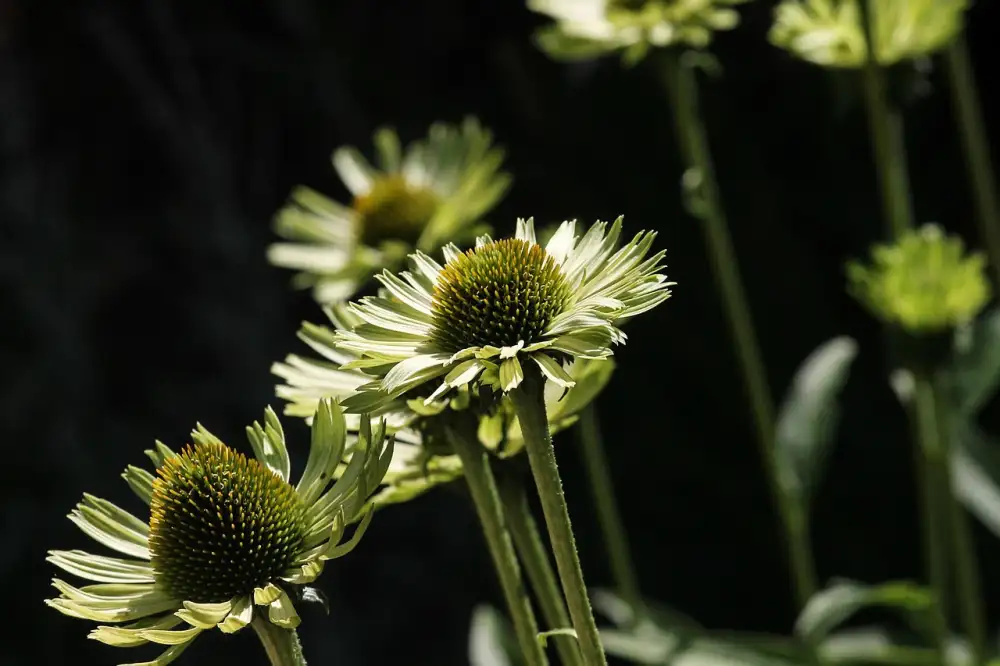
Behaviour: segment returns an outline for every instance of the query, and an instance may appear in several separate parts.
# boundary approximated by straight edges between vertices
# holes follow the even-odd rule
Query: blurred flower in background
[[[350,206],[344,206],[303,185],[292,190],[289,204],[275,216],[275,233],[291,242],[274,243],[268,250],[268,259],[273,265],[298,270],[293,283],[300,288],[312,288],[316,300],[323,304],[351,298],[381,269],[397,267],[414,248],[433,255],[447,242],[466,244],[489,228],[475,223],[499,202],[510,186],[511,178],[500,170],[504,152],[492,144],[492,135],[473,118],[467,118],[460,127],[443,124],[432,125],[426,138],[408,145],[404,153],[395,130],[381,127],[375,134],[376,168],[355,147],[342,147],[333,154],[333,166],[353,197]]]
[[[537,35],[538,45],[551,57],[558,60],[588,59],[621,50],[626,63],[634,63],[642,59],[651,48],[678,44],[703,47],[710,43],[714,31],[732,29],[738,24],[739,15],[731,6],[748,0],[528,0],[529,9],[554,18],[555,23],[540,30]]]
[[[968,322],[980,312],[990,298],[990,286],[985,272],[986,260],[980,253],[965,254],[961,238],[945,235],[939,226],[927,223],[921,229],[910,232],[893,245],[878,245],[873,248],[871,265],[852,263],[848,265],[847,272],[851,291],[876,317],[916,334],[941,332]]]
[[[867,60],[867,47],[858,0],[784,0],[775,8],[775,20],[769,35],[770,42],[804,60],[827,67],[846,68],[861,68]],[[947,45],[962,30],[964,13],[968,6],[968,0],[878,0],[869,4],[877,62],[882,65],[890,65],[900,61],[929,55]]]

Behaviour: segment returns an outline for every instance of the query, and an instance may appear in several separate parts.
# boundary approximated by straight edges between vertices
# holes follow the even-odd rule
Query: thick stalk
[[[663,74],[673,110],[678,140],[689,174],[695,174],[698,188],[698,210],[694,212],[701,220],[715,278],[722,298],[752,411],[760,454],[764,464],[771,493],[784,529],[788,560],[792,573],[796,601],[801,609],[817,589],[816,578],[806,517],[796,499],[783,493],[778,483],[774,454],[775,417],[762,357],[741,283],[736,259],[717,185],[706,132],[699,114],[696,81],[692,70],[673,53],[664,55]]]
[[[538,599],[544,620],[549,629],[571,627],[571,622],[559,584],[549,559],[549,552],[543,540],[530,507],[527,494],[517,475],[509,473],[501,475],[498,481],[511,535],[530,582]],[[562,663],[566,666],[583,666],[582,656],[576,640],[567,636],[555,636],[553,640]]]
[[[618,592],[638,616],[642,605],[642,599],[626,533],[615,494],[595,406],[590,403],[581,413],[577,427],[580,437],[585,465],[592,492],[599,524],[609,559],[611,569]]]
[[[462,462],[464,473],[508,607],[522,653],[528,666],[544,666],[549,663],[537,636],[539,632],[530,599],[524,587],[519,564],[506,524],[504,513],[496,482],[489,464],[488,454],[476,438],[474,427],[461,420],[448,425],[446,430],[449,440]]]
[[[955,569],[957,600],[964,631],[970,642],[974,665],[986,664],[986,634],[985,613],[981,596],[977,560],[969,533],[968,518],[953,493],[951,480],[949,419],[946,402],[934,377],[919,372],[915,378],[915,396],[918,431],[922,449],[933,472],[933,479],[937,488],[934,497],[940,503],[937,512],[947,526],[947,531],[939,527],[937,537],[944,543],[950,543],[952,559]],[[939,588],[939,596],[943,596]]]
[[[255,616],[251,623],[267,654],[272,666],[307,666],[297,634],[295,630],[284,629],[275,625],[262,616]]]
[[[550,435],[543,394],[544,381],[538,369],[527,369],[521,385],[509,393],[520,424],[532,472],[540,499],[551,545],[573,626],[576,631],[586,666],[606,666],[606,660],[588,595]]]
[[[995,174],[990,156],[990,150],[977,89],[964,36],[959,35],[945,51],[945,59],[956,120],[960,134],[962,146],[972,187],[980,230],[995,276],[1000,270],[1000,205],[997,198]]]
[[[874,2],[860,2],[864,21],[868,58],[862,73],[873,153],[879,180],[885,221],[890,239],[898,238],[914,225],[904,138],[902,115],[889,98],[885,72],[872,54],[878,51],[873,46]]]

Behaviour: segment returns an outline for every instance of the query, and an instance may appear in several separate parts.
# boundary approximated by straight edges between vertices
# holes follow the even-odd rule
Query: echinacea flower
[[[859,0],[784,0],[775,8],[775,20],[769,35],[770,42],[804,60],[827,67],[842,68],[862,68],[869,57]],[[891,65],[903,60],[929,55],[951,42],[962,29],[963,15],[968,6],[968,0],[879,0],[869,3],[876,60],[880,65]]]
[[[985,273],[986,261],[981,253],[966,254],[961,238],[945,235],[938,225],[928,224],[917,230],[910,231],[895,244],[875,246],[872,250],[872,262],[869,267],[855,262],[848,265],[847,270],[851,292],[876,316],[913,334],[938,333],[965,324],[978,314],[990,298],[990,286]]]
[[[300,621],[289,592],[300,592],[321,574],[326,561],[347,554],[358,544],[372,516],[367,497],[378,485],[393,455],[392,438],[386,440],[384,422],[374,429],[362,426],[350,468],[334,483],[331,475],[342,458],[346,437],[343,411],[335,402],[319,401],[312,428],[312,445],[304,472],[296,486],[290,484],[290,462],[281,425],[273,410],[266,410],[264,421],[246,429],[255,457],[249,457],[227,446],[199,424],[192,434],[193,443],[177,454],[159,441],[147,454],[157,468],[157,475],[130,465],[122,476],[150,510],[147,523],[109,501],[87,494],[68,517],[91,538],[126,557],[108,557],[79,550],[51,551],[48,561],[70,573],[96,583],[78,588],[56,578],[53,583],[61,595],[45,603],[68,616],[105,623],[92,631],[89,637],[118,648],[153,643],[169,646],[158,658],[139,666],[161,666],[171,663],[201,632],[215,628],[231,634],[251,624],[267,621],[281,629],[295,629]],[[349,541],[340,544],[346,526],[361,519]]]
[[[481,389],[503,394],[519,386],[524,377],[524,362],[536,367],[544,378],[566,389],[576,384],[564,366],[575,359],[603,359],[612,356],[612,345],[625,343],[625,335],[617,326],[669,298],[671,283],[660,272],[664,251],[647,258],[656,233],[642,231],[620,249],[621,217],[611,225],[598,221],[581,237],[577,237],[575,221],[563,222],[544,248],[536,243],[533,220],[518,220],[515,238],[497,240],[482,235],[474,248],[462,253],[453,244],[444,248],[446,263],[442,266],[420,251],[410,256],[412,270],[397,275],[385,270],[378,278],[386,290],[384,295],[364,298],[347,306],[363,322],[349,331],[336,331],[336,346],[362,357],[346,365],[376,371],[381,378],[358,388],[356,395],[344,401],[345,410],[372,411],[406,394],[431,405],[455,390]]]
[[[562,60],[587,59],[622,50],[626,63],[635,63],[645,56],[651,47],[663,47],[678,44],[700,47],[708,45],[715,31],[733,29],[740,18],[731,6],[748,0],[529,0],[528,5],[531,10],[553,17],[555,23],[540,30],[538,34],[538,45],[551,57]]]
[[[343,369],[343,366],[359,359],[358,355],[336,348],[336,330],[349,330],[362,322],[343,307],[327,307],[325,311],[333,324],[333,328],[305,322],[298,336],[322,358],[313,358],[292,354],[272,366],[272,372],[286,381],[276,387],[276,394],[287,401],[284,414],[310,419],[319,400],[330,397],[343,401],[348,399],[362,386],[371,382],[373,377],[358,369]],[[420,398],[408,399],[402,396],[383,405],[378,411],[395,437],[395,448],[392,460],[383,480],[384,488],[372,497],[372,502],[381,506],[407,501],[439,485],[460,478],[463,472],[461,462],[455,453],[427,445],[422,419],[433,419],[443,410],[457,406],[447,399],[428,407]],[[551,381],[545,388],[546,409],[550,430],[553,434],[569,427],[577,420],[580,411],[594,399],[607,383],[614,368],[613,359],[593,360],[581,359],[570,364],[565,370],[575,383],[569,390]],[[519,424],[508,401],[503,400],[479,416],[478,439],[483,446],[502,459],[518,454],[524,446]],[[361,422],[356,415],[346,414],[348,440]],[[345,463],[349,464],[352,451],[349,444]]]
[[[290,242],[274,243],[268,250],[268,259],[274,265],[299,271],[293,283],[302,288],[313,288],[314,298],[322,304],[350,298],[383,268],[395,269],[414,248],[432,254],[447,242],[469,242],[485,228],[475,224],[506,194],[511,178],[499,170],[503,157],[502,151],[492,145],[492,136],[474,119],[468,117],[460,127],[443,124],[433,124],[426,139],[412,143],[403,152],[398,135],[390,128],[380,128],[374,135],[377,169],[354,147],[342,147],[333,154],[333,166],[354,199],[347,207],[304,186],[297,187],[290,195],[290,202],[275,218],[275,231]]]

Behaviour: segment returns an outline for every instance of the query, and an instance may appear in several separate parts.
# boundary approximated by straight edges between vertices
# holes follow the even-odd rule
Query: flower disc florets
[[[431,190],[411,185],[400,175],[393,174],[375,179],[369,191],[354,198],[352,207],[358,214],[359,240],[366,245],[375,246],[386,240],[398,240],[414,246],[439,207],[440,199]]]
[[[221,444],[185,448],[179,455],[166,459],[152,487],[149,547],[157,584],[174,598],[201,603],[219,603],[246,594],[280,576],[291,567],[300,551],[304,533],[304,507],[293,487],[259,462]]]
[[[495,346],[499,348],[535,342],[544,332],[552,319],[562,311],[569,297],[569,290],[558,263],[540,245],[514,238],[496,241],[468,251],[444,267],[433,293],[433,331],[430,338],[441,348],[456,352],[471,347]]]

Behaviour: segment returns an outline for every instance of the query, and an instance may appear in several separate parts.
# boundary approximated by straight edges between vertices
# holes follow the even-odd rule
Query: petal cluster
[[[966,254],[961,239],[945,235],[938,225],[928,224],[918,230],[912,231],[892,245],[878,245],[872,249],[871,265],[852,263],[847,266],[850,291],[876,316],[905,330],[917,334],[941,332],[968,322],[980,312],[990,297],[990,287],[985,272],[986,260],[980,253]]]
[[[368,499],[384,477],[393,455],[393,439],[386,437],[384,421],[376,428],[359,426],[350,463],[332,480],[346,448],[346,424],[341,406],[330,400],[320,400],[313,418],[312,443],[305,469],[295,486],[290,483],[291,465],[280,422],[272,410],[246,430],[255,456],[250,459],[228,447],[200,424],[192,433],[192,444],[179,454],[160,442],[146,452],[158,473],[130,465],[122,475],[135,493],[150,508],[151,518],[146,522],[108,501],[86,494],[69,517],[84,533],[118,555],[109,557],[80,550],[50,551],[48,561],[69,573],[93,582],[78,588],[58,578],[52,583],[61,595],[45,603],[66,615],[102,623],[89,636],[111,646],[132,647],[154,642],[168,648],[155,659],[138,666],[162,666],[173,661],[203,631],[216,628],[229,634],[241,630],[259,614],[278,627],[295,628],[300,620],[288,591],[316,580],[327,561],[348,553],[358,544],[372,516]],[[343,541],[346,527],[359,522],[349,540]]]
[[[351,205],[342,205],[305,186],[294,189],[287,204],[275,217],[275,232],[289,242],[274,243],[268,250],[269,261],[276,266],[297,270],[295,285],[312,289],[318,302],[329,303],[352,297],[378,270],[397,267],[414,248],[435,253],[445,242],[469,242],[483,229],[474,225],[503,197],[510,185],[510,177],[499,170],[504,154],[492,144],[492,135],[471,117],[459,127],[443,124],[432,125],[426,138],[403,148],[395,131],[384,127],[375,132],[376,165],[372,165],[355,147],[342,147],[333,154],[333,166],[353,198]]]
[[[528,0],[529,9],[555,18],[555,23],[538,31],[538,44],[553,58],[564,60],[587,59],[613,52],[622,51],[625,62],[631,64],[643,58],[651,48],[682,44],[698,47],[708,45],[715,31],[733,29],[740,19],[732,6],[747,0]]]
[[[775,20],[769,35],[771,42],[804,60],[827,67],[842,68],[861,68],[867,60],[868,54],[859,0],[784,0],[775,8]],[[967,0],[880,0],[870,3],[873,39],[877,63],[889,66],[901,61],[928,55],[948,44],[961,31],[964,13],[968,6]]]

